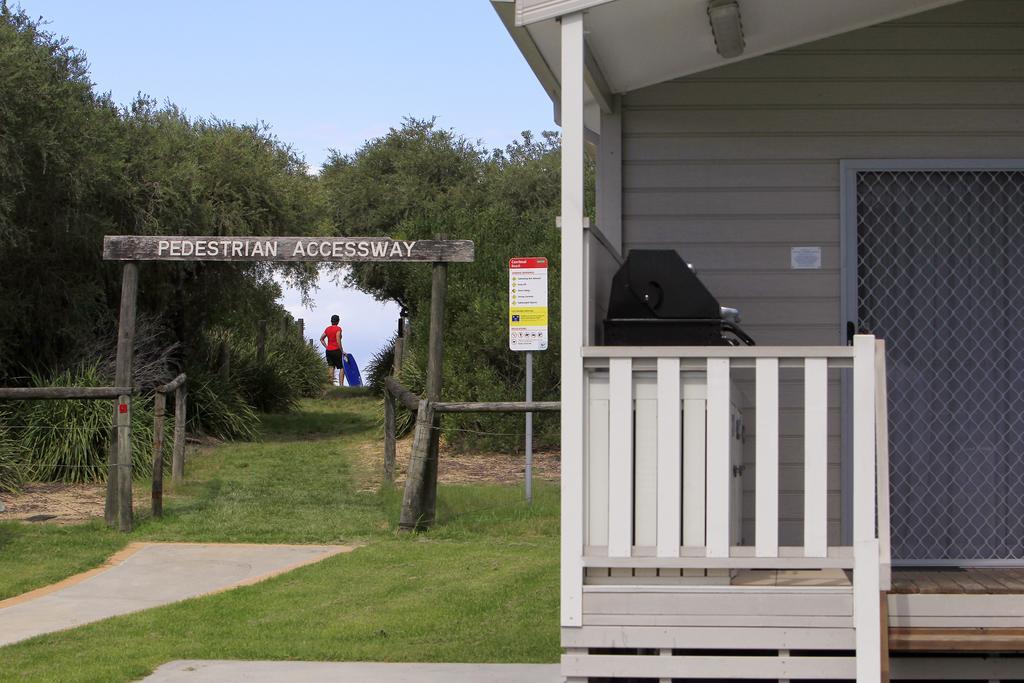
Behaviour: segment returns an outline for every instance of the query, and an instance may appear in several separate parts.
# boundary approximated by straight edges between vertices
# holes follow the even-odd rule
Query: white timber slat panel
[[[756,365],[756,431],[755,536],[756,556],[761,557],[774,557],[778,555],[779,459],[779,379],[778,358],[758,358]]]
[[[707,439],[706,549],[708,557],[728,557],[730,544],[729,533],[730,491],[730,362],[728,358],[709,358],[707,362]]]
[[[805,423],[804,427],[805,451],[804,480],[804,537],[805,557],[825,557],[827,553],[827,529],[828,521],[827,506],[828,468],[827,459],[828,429],[827,420],[828,398],[828,378],[827,359],[806,359],[805,366]]]
[[[638,546],[655,546],[657,542],[658,504],[658,413],[657,376],[644,374],[635,376],[634,381],[635,404],[634,441],[634,520],[633,543]]]
[[[698,399],[684,399],[683,407],[683,545],[692,546],[705,546],[705,519],[706,463],[706,436],[707,420],[706,401]]]
[[[609,366],[609,423],[610,427],[609,448],[609,512],[608,553],[610,557],[629,557],[631,553],[633,508],[632,497],[633,480],[632,473],[633,421],[632,376],[632,361],[627,358],[611,359]]]
[[[606,376],[601,378],[594,377],[589,380],[588,432],[587,463],[587,500],[586,504],[588,525],[587,544],[594,546],[607,546],[608,542],[609,444],[609,417],[608,380]]]
[[[681,464],[680,460],[681,440],[681,421],[680,364],[677,358],[659,358],[657,370],[657,474],[658,478],[657,501],[657,556],[662,557],[678,557],[680,544],[681,500]],[[703,500],[701,496],[700,506],[701,518],[701,534],[703,537]],[[704,545],[703,538],[694,545]],[[701,459],[703,471],[703,451]]]

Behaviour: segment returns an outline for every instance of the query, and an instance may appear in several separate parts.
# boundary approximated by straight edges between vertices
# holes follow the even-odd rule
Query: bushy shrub
[[[25,469],[22,474],[41,481],[86,482],[105,480],[111,435],[112,411],[111,402],[96,400],[62,400],[58,401],[25,401],[16,405],[12,435],[25,453]],[[147,476],[151,471],[153,435],[152,397],[140,397],[132,402],[131,420],[132,431],[133,474],[137,477]],[[110,385],[110,380],[99,371],[97,363],[91,363],[47,377],[36,375],[31,378],[33,386],[71,386],[84,387]],[[167,416],[165,443],[173,437],[173,417]]]

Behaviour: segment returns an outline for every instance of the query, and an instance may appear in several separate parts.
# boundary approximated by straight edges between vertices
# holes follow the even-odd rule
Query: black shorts
[[[334,350],[326,350],[325,353],[326,361],[329,366],[334,368],[343,369],[343,352],[339,349]]]

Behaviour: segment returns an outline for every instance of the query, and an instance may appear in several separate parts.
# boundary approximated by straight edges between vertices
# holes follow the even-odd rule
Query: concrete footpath
[[[254,583],[293,569],[354,549],[348,546],[162,543],[135,543],[115,555],[103,566],[53,585],[0,602],[0,646],[50,632],[64,630],[100,620]]]
[[[179,660],[165,664],[144,680],[150,683],[230,683],[234,682],[255,683],[298,683],[328,681],[344,683],[562,683],[558,664],[510,664],[384,663],[342,662],[337,663],[317,662],[279,662],[204,660]]]

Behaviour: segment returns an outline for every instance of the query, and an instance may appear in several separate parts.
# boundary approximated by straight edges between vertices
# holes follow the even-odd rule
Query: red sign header
[[[546,268],[548,267],[548,260],[544,257],[525,257],[521,258],[513,258],[509,260],[509,269],[523,269]]]

